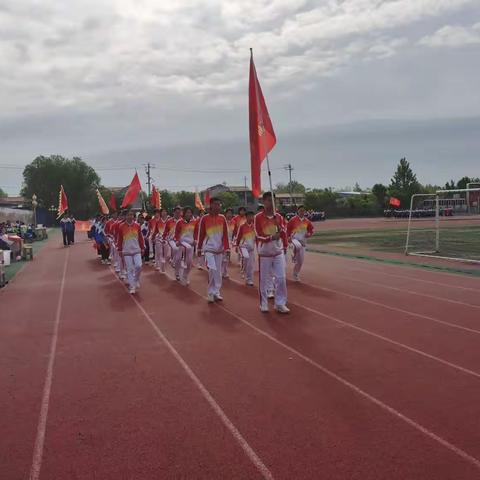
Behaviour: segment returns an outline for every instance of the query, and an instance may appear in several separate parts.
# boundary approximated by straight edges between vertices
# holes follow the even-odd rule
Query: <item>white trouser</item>
[[[110,259],[114,261],[115,257],[115,245],[112,239],[113,238],[107,237],[108,238],[108,242],[110,249]]]
[[[245,280],[248,282],[253,282],[254,269],[255,263],[255,254],[254,249],[250,250],[243,247],[240,250],[241,254],[246,249],[248,256],[242,254],[242,269],[245,276]]]
[[[304,262],[305,252],[305,246],[303,246],[298,240],[294,240],[292,241],[293,251],[293,258],[294,266],[293,271],[294,275],[298,275],[300,272]]]
[[[165,264],[168,252],[166,251],[168,247],[165,241],[160,238],[160,239],[156,238],[155,241],[155,263],[157,267],[161,268],[162,271],[166,270],[165,269]]]
[[[136,288],[139,281],[142,267],[142,257],[140,253],[132,255],[124,255],[124,261],[127,272],[127,276],[128,282],[130,288]]]
[[[193,246],[186,243],[182,242],[178,250],[178,254],[180,258],[180,266],[182,274],[181,276],[184,281],[188,281],[188,276],[191,270],[193,262],[193,256],[194,250]]]
[[[285,306],[287,302],[286,272],[285,255],[281,254],[273,257],[263,256],[259,257],[259,286],[261,307],[266,307],[268,304],[268,291],[272,285],[274,286],[275,302],[275,306]],[[274,280],[272,281],[272,276]]]
[[[176,277],[178,275],[179,275],[180,270],[180,266],[181,256],[179,256],[179,249],[176,244],[175,240],[170,240],[169,239],[168,244],[170,248],[170,259],[174,268]]]
[[[208,295],[216,295],[220,294],[220,290],[222,285],[222,266],[224,254],[222,253],[210,253],[208,252],[204,255],[210,257],[210,261],[207,257],[206,262],[208,269],[208,277],[209,281],[208,286]],[[213,261],[213,265],[209,263]],[[216,268],[210,268],[210,266],[214,267]]]
[[[223,277],[227,277],[228,275],[228,266],[230,262],[230,254],[229,252],[225,252],[223,255],[222,266],[222,273]]]

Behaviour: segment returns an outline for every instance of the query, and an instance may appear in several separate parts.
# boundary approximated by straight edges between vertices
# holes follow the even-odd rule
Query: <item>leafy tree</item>
[[[356,182],[354,187],[353,190],[355,192],[361,192],[363,191],[358,182]]]
[[[162,207],[167,209],[170,213],[176,205],[175,202],[174,194],[173,193],[168,191],[169,190],[162,190],[161,192],[160,190],[161,203]]]
[[[376,200],[378,205],[381,209],[385,208],[387,200],[387,188],[385,185],[381,184],[375,184],[372,188],[372,193]]]
[[[228,192],[223,192],[218,195],[222,202],[223,209],[232,208],[233,208],[239,205],[239,198],[235,193],[226,191]]]
[[[81,158],[77,157],[70,159],[57,155],[53,155],[48,157],[40,156],[34,159],[23,171],[24,183],[21,194],[30,199],[34,193],[38,198],[39,205],[47,209],[58,206],[58,197],[60,185],[63,185],[68,198],[70,211],[79,218],[87,218],[98,211],[98,201],[94,190],[100,185],[100,179],[94,169],[86,164]]]
[[[444,187],[444,189],[448,190],[452,190],[456,188],[456,184],[455,184],[454,180],[450,180],[450,182],[447,182]]]
[[[276,193],[305,193],[306,189],[304,185],[297,181],[293,180],[290,182],[286,183],[288,184],[280,183],[277,184],[275,189]]]
[[[189,206],[193,208],[194,206],[194,194],[193,192],[185,191],[181,191],[173,194],[173,196],[175,200],[176,205],[179,205],[183,207]]]
[[[412,195],[421,192],[421,186],[409,163],[406,158],[402,158],[399,163],[389,186],[389,193],[390,195],[400,199],[402,205],[409,205],[410,199]]]
[[[465,176],[464,175],[457,183],[456,188],[459,189],[465,189],[467,188],[467,184],[472,183],[480,183],[480,179],[478,177],[476,178]],[[478,188],[478,185],[474,185],[470,187],[473,188]]]
[[[4,192],[0,187],[0,198],[6,198],[8,196],[6,192]]]

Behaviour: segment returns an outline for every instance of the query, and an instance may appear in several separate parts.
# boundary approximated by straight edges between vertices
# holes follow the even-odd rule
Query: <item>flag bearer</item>
[[[287,304],[286,269],[285,254],[287,247],[287,239],[282,216],[274,211],[272,196],[271,192],[265,192],[263,196],[264,211],[257,214],[254,222],[259,260],[259,276],[260,308],[262,312],[268,312],[268,290],[271,284],[272,276],[274,280],[274,294],[275,310],[281,313],[290,313]]]
[[[177,254],[178,248],[174,239],[175,229],[176,224],[181,217],[182,209],[179,205],[174,208],[173,217],[168,220],[164,228],[163,238],[167,243],[169,247],[170,260],[171,264],[175,271],[175,274],[177,281],[180,281],[180,263],[177,263]]]

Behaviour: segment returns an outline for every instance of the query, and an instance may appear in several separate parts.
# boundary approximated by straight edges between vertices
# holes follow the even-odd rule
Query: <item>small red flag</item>
[[[249,82],[249,123],[251,162],[252,190],[254,198],[259,198],[261,194],[261,165],[267,154],[272,150],[276,143],[276,138],[273,127],[257,75],[253,59],[253,53],[251,50]]]
[[[125,208],[129,205],[133,204],[136,200],[141,190],[141,186],[138,175],[136,172],[122,201],[121,208]]]
[[[395,197],[391,197],[389,201],[390,206],[396,207],[400,207],[401,203],[399,199]]]
[[[68,200],[62,184],[60,190],[59,194],[59,198],[58,213],[57,218],[59,218],[67,209],[68,211]]]
[[[151,194],[151,205],[152,205],[154,209],[160,209],[161,207],[161,201],[160,192],[155,188],[157,187],[153,186]]]
[[[198,192],[195,192],[195,207],[200,211],[204,211],[205,209],[203,204],[202,203],[200,196]]]
[[[101,194],[97,188],[96,193],[98,199],[101,212],[105,215],[109,214],[109,210],[107,205]]]
[[[205,192],[204,198],[205,204],[205,205],[209,206],[210,202],[210,194],[208,188]]]
[[[117,210],[117,206],[115,194],[112,190],[111,195],[109,202],[109,205],[113,212]]]

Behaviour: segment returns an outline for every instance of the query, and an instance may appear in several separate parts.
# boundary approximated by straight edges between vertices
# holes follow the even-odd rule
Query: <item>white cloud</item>
[[[469,4],[473,0],[328,0],[317,6],[308,0],[143,0],[74,0],[67,2],[63,0],[26,1],[4,0],[0,9],[0,91],[1,115],[50,111],[68,106],[94,110],[132,100],[141,100],[162,103],[167,95],[191,96],[192,101],[211,100],[212,95],[221,94],[218,104],[236,103],[244,92],[248,62],[249,48],[254,46],[263,82],[270,86],[292,82],[310,85],[315,78],[334,75],[338,68],[348,64],[352,58],[381,59],[393,56],[403,44],[390,30],[402,28],[411,23],[447,12]]]
[[[459,47],[467,45],[478,44],[480,43],[480,23],[477,23],[471,27],[468,27],[456,25],[446,25],[439,29],[431,35],[424,36],[419,42],[420,45],[431,47]]]

